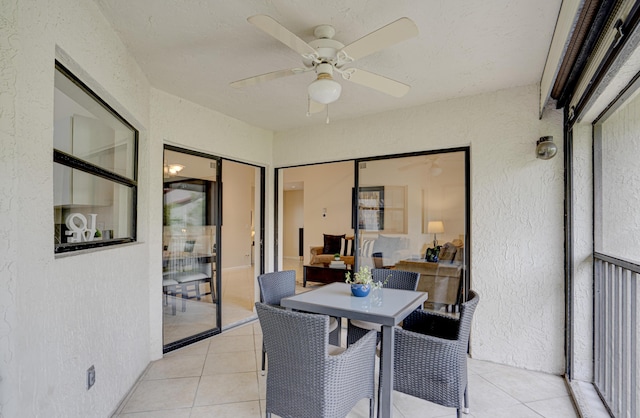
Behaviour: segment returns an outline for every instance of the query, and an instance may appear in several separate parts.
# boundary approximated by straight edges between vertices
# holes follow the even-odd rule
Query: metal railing
[[[618,418],[626,417],[631,418],[638,417],[640,412],[638,408],[640,401],[638,382],[640,372],[638,368],[638,316],[638,291],[640,271],[640,265],[624,260],[598,253],[594,254],[594,384],[612,416]]]

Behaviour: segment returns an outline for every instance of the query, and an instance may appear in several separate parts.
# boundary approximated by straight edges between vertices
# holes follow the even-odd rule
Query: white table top
[[[295,295],[281,300],[282,307],[346,318],[361,320],[378,323],[384,326],[395,326],[411,312],[420,306],[427,300],[428,294],[424,292],[411,291],[385,288],[371,290],[370,294],[366,297],[356,297],[352,295],[350,285],[345,283],[332,283],[311,291]]]

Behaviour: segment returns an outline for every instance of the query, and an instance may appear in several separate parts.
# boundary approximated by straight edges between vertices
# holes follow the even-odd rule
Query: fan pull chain
[[[329,124],[330,121],[329,116],[329,106],[327,103],[326,108],[326,124]]]

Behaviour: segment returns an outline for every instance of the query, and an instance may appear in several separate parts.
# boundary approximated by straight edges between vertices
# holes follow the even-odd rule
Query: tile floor
[[[221,334],[167,354],[160,360],[151,363],[112,418],[198,418],[202,417],[259,418],[264,417],[264,402],[266,390],[266,379],[260,372],[262,334],[259,324],[243,299],[238,299],[232,291],[223,298],[228,309]],[[471,359],[468,363],[471,413],[466,417],[475,418],[553,418],[578,417],[563,378]],[[455,417],[455,409],[440,406],[394,391],[393,417],[398,418],[422,418]],[[255,282],[251,271],[235,272],[228,288],[242,290],[241,294],[248,295]],[[285,260],[284,269],[296,269],[299,284],[297,292],[312,290],[315,286],[309,283],[306,289],[302,287],[302,262]],[[349,413],[348,418],[368,417],[368,403],[364,399]],[[231,325],[247,320],[251,321],[227,330]],[[341,340],[346,342],[346,334]]]
[[[266,390],[266,379],[260,372],[262,334],[258,321],[253,321],[192,345],[167,354],[163,359],[151,363],[113,417],[122,418],[197,418],[201,417],[260,418],[264,416],[264,402]],[[546,417],[551,418],[578,417],[562,378],[471,359],[469,359],[470,418],[535,418]],[[446,408],[394,391],[393,416],[397,418],[422,417],[426,418],[455,417],[455,409]],[[368,403],[364,399],[349,413],[348,418],[368,417]]]

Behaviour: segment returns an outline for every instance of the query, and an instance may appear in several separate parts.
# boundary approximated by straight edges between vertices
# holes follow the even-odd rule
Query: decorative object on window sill
[[[90,224],[87,223],[87,219],[82,213],[71,213],[66,217],[65,224],[68,230],[64,233],[70,237],[67,241],[71,243],[76,242],[88,242],[93,241],[96,233],[96,220],[97,214],[89,214],[90,218]]]
[[[557,151],[557,147],[553,140],[553,136],[544,136],[539,139],[536,144],[536,154],[537,158],[545,160],[551,159],[556,155]]]
[[[429,234],[433,234],[434,236],[433,244],[433,248],[437,248],[437,234],[440,234],[444,233],[444,229],[443,222],[441,221],[429,221],[428,224],[427,229],[427,233]]]

